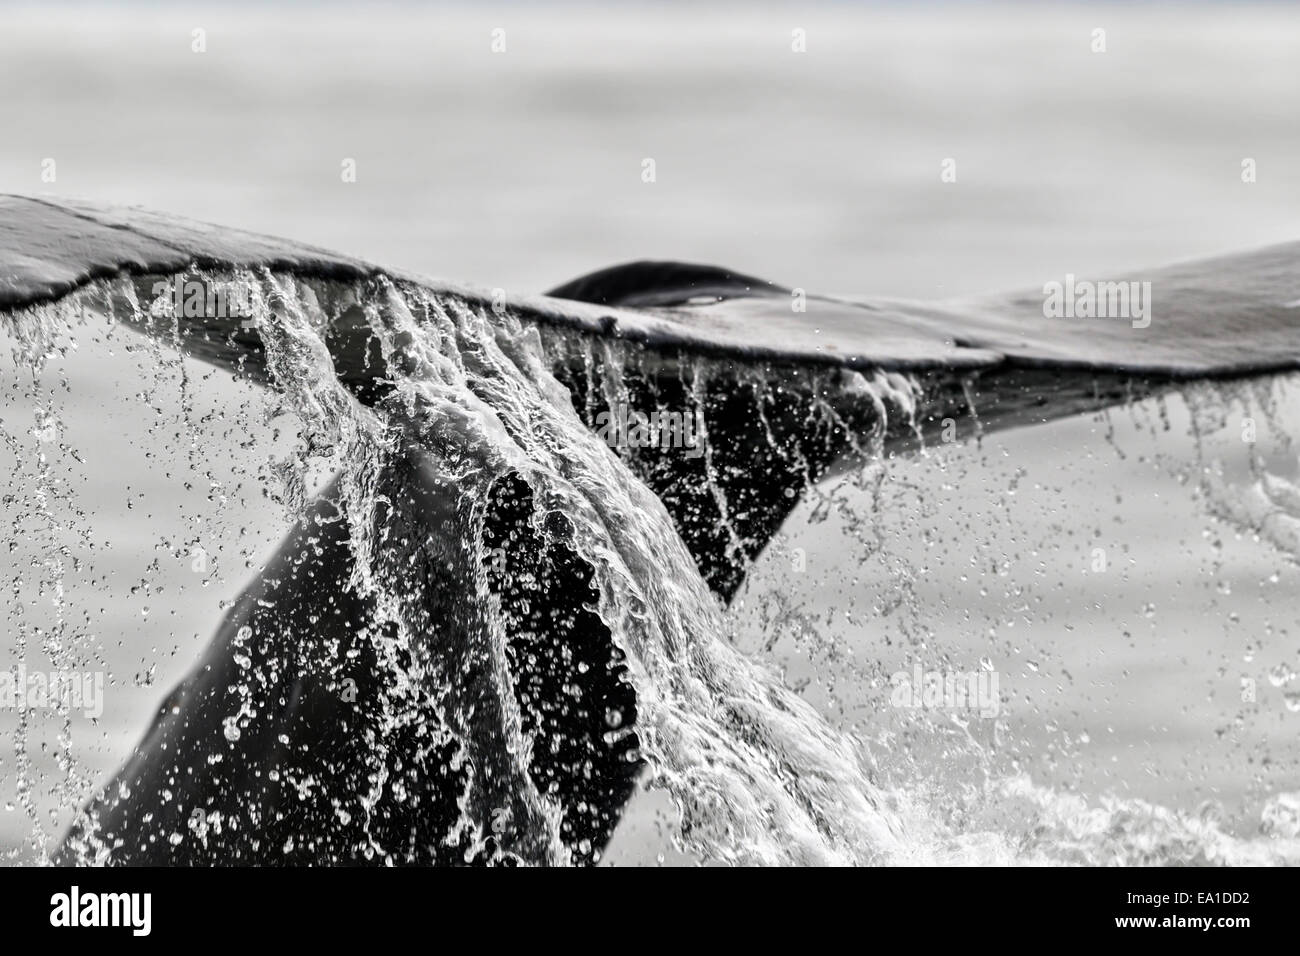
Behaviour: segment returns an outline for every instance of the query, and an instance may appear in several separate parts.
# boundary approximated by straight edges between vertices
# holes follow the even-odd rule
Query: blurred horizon
[[[808,290],[931,298],[1037,285],[1066,273],[1104,275],[1300,238],[1300,128],[1300,32],[1294,7],[950,4],[944,13],[895,5],[614,7],[592,17],[589,5],[384,6],[363,11],[332,4],[304,18],[298,5],[172,8],[132,20],[119,8],[9,7],[0,41],[0,82],[16,92],[0,104],[0,190],[127,203],[303,241],[423,274],[528,293],[630,258],[666,258],[710,262]],[[1257,162],[1257,182],[1240,181],[1244,158]],[[341,162],[356,160],[356,182],[341,182]],[[1104,54],[1089,49],[1097,27],[1107,30]],[[792,52],[793,29],[806,32],[806,53]],[[955,160],[956,183],[939,179],[946,159]],[[46,159],[56,161],[57,182],[41,181]],[[656,161],[656,182],[641,181],[646,158]],[[504,29],[505,52],[490,50],[494,29]],[[204,29],[204,53],[191,51],[194,29]]]

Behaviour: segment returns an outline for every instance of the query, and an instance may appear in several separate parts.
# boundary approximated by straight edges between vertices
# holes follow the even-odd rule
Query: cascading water
[[[307,465],[324,457],[338,472],[338,503],[354,562],[347,586],[373,606],[372,641],[382,667],[400,682],[384,686],[389,714],[367,741],[382,766],[385,737],[412,717],[413,700],[437,701],[421,718],[436,724],[436,740],[454,739],[476,771],[461,798],[472,856],[502,816],[511,821],[496,843],[527,861],[562,863],[589,848],[564,846],[557,810],[529,777],[529,747],[511,685],[507,635],[490,612],[495,600],[485,580],[484,513],[493,483],[510,474],[522,478],[534,500],[534,529],[552,544],[576,553],[590,566],[599,597],[595,609],[619,650],[635,693],[640,756],[681,807],[685,847],[704,858],[740,862],[879,862],[897,850],[897,824],[856,760],[850,741],[830,731],[811,708],[730,647],[722,607],[703,582],[663,506],[577,418],[567,395],[551,376],[538,334],[512,320],[381,281],[369,289],[329,290],[329,297],[287,278],[245,276],[272,380],[281,399],[295,411],[306,442],[297,475],[283,474],[289,506],[298,509]],[[375,411],[358,404],[337,380],[322,334],[329,323],[318,301],[327,297],[363,308],[382,351],[391,390]],[[418,553],[445,550],[469,568],[460,602],[488,609],[469,624],[467,648],[436,647],[419,620],[427,587]],[[416,497],[460,529],[463,540],[434,542],[430,517],[392,503],[401,495]],[[160,320],[133,302],[135,287],[122,282],[105,290],[124,320],[144,324]],[[235,747],[259,714],[248,701],[225,721]],[[481,667],[493,675],[485,687],[465,680],[465,669]],[[52,312],[38,324],[43,333],[57,334],[61,320]],[[27,353],[35,361],[49,346],[48,339]]]
[[[59,303],[12,317],[16,366],[33,374],[35,460],[6,421],[4,439],[15,460],[7,502],[41,565],[13,585],[37,595],[52,623],[29,623],[23,600],[10,606],[11,645],[20,660],[39,642],[49,670],[74,670],[99,653],[92,623],[68,614],[68,533],[87,535],[95,516],[79,511],[59,472],[77,453],[59,439],[61,415],[47,360],[70,349],[80,323],[100,334],[104,322],[151,332],[158,381],[179,379],[183,397],[196,389],[175,349],[188,348],[272,385],[270,421],[291,421],[301,443],[262,472],[294,522],[298,543],[228,610],[230,679],[220,683],[219,745],[196,774],[179,754],[163,766],[160,801],[131,840],[200,854],[242,833],[238,860],[268,851],[285,861],[365,859],[393,863],[454,859],[561,864],[596,860],[635,779],[673,799],[672,840],[695,859],[730,863],[1089,862],[1296,860],[1286,794],[1268,804],[1269,839],[1230,836],[1215,824],[1137,800],[1116,799],[1099,807],[990,765],[997,741],[927,713],[905,729],[841,718],[849,685],[880,683],[879,668],[859,666],[829,622],[832,616],[865,628],[892,615],[900,638],[922,654],[934,635],[913,592],[928,571],[893,548],[898,469],[885,448],[891,436],[916,437],[925,383],[902,375],[814,371],[771,377],[698,358],[662,373],[663,359],[635,346],[540,329],[459,298],[380,278],[356,285],[249,273],[201,276],[208,285],[239,290],[258,344],[195,340],[162,300],[149,299],[155,277],[100,282]],[[807,611],[791,582],[761,575],[797,544],[767,540],[799,499],[809,528],[834,526],[853,550],[854,589],[870,578],[869,610]],[[594,429],[599,411],[637,404],[648,383],[661,406],[701,417],[700,449],[612,448]],[[324,697],[367,702],[333,745],[334,777],[321,773],[319,724],[283,724],[285,674],[307,675]],[[1218,511],[1285,544],[1295,527],[1294,484],[1261,466],[1253,497],[1231,494]],[[41,854],[54,852],[57,831],[41,824],[30,726],[19,716],[11,777]],[[98,814],[140,795],[120,780],[67,845],[74,861],[102,861],[138,847],[101,835]],[[91,785],[66,713],[57,740],[58,791],[66,805],[84,803]],[[937,766],[978,771],[960,798],[937,790],[908,742],[920,736],[944,754]],[[211,426],[183,400],[177,428],[189,481],[207,469],[197,436]],[[791,477],[767,499],[735,489],[761,449]],[[751,439],[728,448],[707,427],[724,413],[753,427]],[[771,650],[790,633],[809,661],[801,679]],[[446,802],[418,791],[439,772]],[[823,459],[787,436],[814,434]],[[921,478],[915,475],[919,511],[934,501]],[[542,645],[557,632],[573,639],[558,652]],[[214,478],[210,498],[222,510],[230,501]],[[338,343],[350,322],[365,347]],[[758,579],[742,585],[743,570],[758,559]],[[832,457],[852,465],[838,476],[827,470]],[[420,838],[438,841],[437,853],[413,847]],[[731,611],[716,596],[740,591]],[[71,523],[48,504],[60,496]]]

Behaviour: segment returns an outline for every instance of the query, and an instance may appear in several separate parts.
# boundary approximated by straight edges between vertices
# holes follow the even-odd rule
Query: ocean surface
[[[1084,8],[826,7],[758,8],[378,8],[359,21],[345,13],[143,6],[139,17],[87,8],[6,8],[0,40],[0,189],[128,202],[311,242],[424,274],[531,292],[626,258],[708,260],[808,290],[930,298],[1038,285],[1067,273],[1101,275],[1292,239],[1300,232],[1299,15],[1284,7]],[[891,806],[901,838],[890,862],[1294,862],[1300,823],[1298,580],[1300,384],[1292,376],[1236,387],[1204,385],[1111,411],[933,448],[825,484],[833,506],[804,502],[755,570],[714,636],[772,670],[852,741],[863,771]],[[211,636],[222,611],[274,549],[290,523],[273,465],[297,443],[300,424],[253,388],[123,331],[91,323],[34,384],[22,362],[4,360],[0,497],[14,532],[2,564],[7,593],[4,662],[39,666],[60,623],[108,676],[99,719],[1,711],[0,839],[5,860],[34,860],[52,848],[72,813],[121,761]],[[998,675],[998,716],[891,703],[891,679],[918,664],[926,671]],[[637,796],[605,862],[681,861],[671,795],[656,789]],[[790,51],[793,29],[807,30],[807,53]],[[1107,52],[1090,52],[1094,28],[1106,29]],[[1244,158],[1257,160],[1256,182],[1241,181]],[[940,181],[946,158],[956,159],[957,182]],[[495,28],[505,29],[505,53],[490,51]],[[191,51],[196,28],[206,30],[206,53]],[[356,160],[356,183],[341,180],[344,160]]]

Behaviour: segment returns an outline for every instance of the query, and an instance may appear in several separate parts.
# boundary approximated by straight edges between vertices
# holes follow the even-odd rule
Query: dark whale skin
[[[438,713],[436,686],[405,700],[385,693],[415,654],[474,644],[452,596],[466,585],[451,575],[421,588],[425,628],[418,646],[381,661],[375,647],[393,635],[373,629],[374,607],[348,587],[353,557],[333,486],[321,495],[225,617],[202,659],[166,699],[132,756],[73,826],[53,860],[64,865],[93,861],[129,866],[262,865],[440,865],[545,863],[549,857],[536,832],[513,833],[521,824],[508,806],[484,808],[478,842],[462,823],[461,801],[486,763],[463,747]],[[486,570],[505,622],[514,696],[534,745],[527,771],[535,787],[561,808],[560,837],[575,864],[594,863],[607,842],[641,771],[635,730],[636,702],[617,648],[591,606],[596,597],[590,566],[567,547],[546,541],[532,529],[532,491],[518,475],[506,474],[493,483],[483,540],[495,557]],[[488,684],[481,663],[470,659],[457,678],[469,687]],[[366,801],[377,773],[385,778],[378,800]],[[233,740],[230,717],[248,712]],[[492,725],[474,731],[490,737]]]
[[[790,307],[794,290],[722,268],[671,262],[640,262],[598,271],[539,295],[506,300],[518,317],[572,343],[598,342],[617,350],[628,365],[629,401],[646,413],[665,401],[701,414],[713,445],[712,478],[735,506],[726,535],[715,497],[704,489],[700,460],[651,448],[619,452],[665,504],[708,584],[725,602],[809,485],[854,457],[855,438],[880,428],[879,410],[855,395],[849,373],[911,372],[922,385],[913,434],[892,408],[882,447],[905,452],[951,418],[961,434],[1012,427],[1119,404],[1195,379],[1244,377],[1300,369],[1300,243],[1120,277],[1153,283],[1153,322],[1141,330],[1118,321],[1046,319],[1039,291],[934,303],[808,295],[804,313]],[[425,703],[386,698],[385,668],[413,666],[410,659],[377,660],[373,608],[345,587],[352,559],[330,491],[320,498],[226,617],[205,656],[167,700],[132,757],[69,834],[55,861],[131,864],[430,864],[554,862],[537,824],[521,807],[477,805],[478,840],[460,824],[465,796],[500,753],[492,718],[457,726]],[[553,537],[537,537],[527,483],[507,473],[492,484],[483,534],[502,557],[486,574],[507,624],[512,691],[528,733],[557,745],[540,747],[525,773],[559,807],[561,840],[573,863],[594,863],[617,822],[641,767],[636,748],[636,702],[616,647],[594,614],[591,568]],[[309,246],[148,212],[84,203],[0,196],[0,312],[16,316],[102,278],[163,276],[189,268],[261,268],[327,282],[362,282],[381,275],[486,307],[491,294],[388,270]],[[461,662],[462,689],[496,714],[471,652],[475,610],[430,596],[423,645],[407,653],[441,653]],[[381,404],[387,387],[354,318],[344,314],[327,338],[341,380],[364,404]],[[185,346],[204,360],[265,381],[257,336],[200,322],[187,329]],[[552,368],[589,426],[604,405],[598,378],[566,358]],[[431,548],[447,547],[464,529],[441,529],[437,494],[423,500]],[[261,673],[237,740],[226,737],[226,718],[241,712],[249,670]],[[403,783],[362,806],[358,801],[376,767]],[[683,372],[704,359],[711,371],[703,387],[687,389]],[[465,593],[454,575],[428,595]],[[811,413],[823,402],[836,410],[833,424]],[[559,692],[576,684],[583,690],[576,704]]]

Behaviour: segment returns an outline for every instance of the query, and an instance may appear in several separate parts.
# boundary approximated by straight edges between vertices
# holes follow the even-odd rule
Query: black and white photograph
[[[112,877],[203,870],[232,889],[264,868],[858,867],[967,872],[965,881],[1053,884],[1047,868],[1194,873],[1121,882],[1080,911],[1116,936],[1167,926],[1240,942],[1260,922],[1230,873],[1300,864],[1300,9],[1292,3],[892,2],[162,2],[36,0],[0,5],[0,574],[0,865],[50,887],[23,922],[146,937],[171,909]]]

